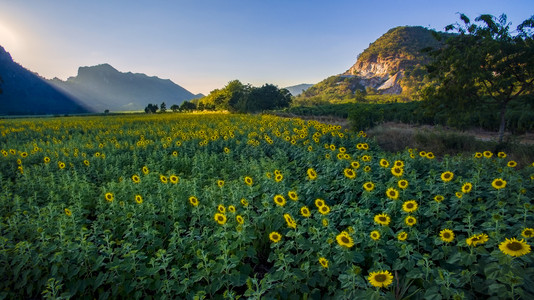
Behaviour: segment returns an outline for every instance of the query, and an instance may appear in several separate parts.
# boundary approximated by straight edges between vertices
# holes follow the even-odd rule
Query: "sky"
[[[57,77],[64,80],[77,74],[78,67],[108,63],[122,72],[142,73],[171,80],[192,92],[207,94],[235,79],[258,86],[268,83],[283,87],[304,83],[316,83],[330,76],[345,72],[356,62],[357,55],[388,30],[397,26],[421,26],[442,31],[446,25],[459,21],[459,12],[473,19],[481,14],[506,15],[514,28],[534,14],[534,0],[465,0],[459,1],[387,0],[379,1],[339,0],[333,1],[293,0],[178,0],[174,1],[150,0],[0,0],[0,43],[11,55],[16,62],[46,78]]]

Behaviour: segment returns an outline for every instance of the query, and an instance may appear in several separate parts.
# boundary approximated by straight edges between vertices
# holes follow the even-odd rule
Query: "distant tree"
[[[166,111],[166,106],[165,102],[162,102],[160,106],[160,112],[165,113]]]
[[[110,109],[106,109],[104,112],[104,114],[109,114],[110,111],[108,110]]]
[[[171,105],[170,109],[174,112],[178,112],[180,108],[180,106],[175,104]]]
[[[292,99],[291,93],[286,89],[279,89],[274,85],[270,84],[266,84],[261,87],[257,88],[252,88],[247,98],[245,108],[240,110],[242,112],[256,112],[266,110],[278,109],[290,106]]]
[[[205,106],[203,102],[198,102],[197,109],[198,110],[203,111],[205,108]]]
[[[430,111],[439,112],[447,111],[449,119],[457,119],[458,115],[465,112],[471,113],[496,106],[499,111],[499,142],[502,142],[506,123],[505,116],[508,104],[513,100],[521,100],[522,95],[534,93],[534,15],[518,26],[515,36],[510,30],[510,24],[504,14],[497,18],[490,15],[481,15],[474,20],[480,24],[471,22],[467,16],[461,13],[460,18],[463,24],[456,23],[446,27],[446,31],[452,31],[457,34],[447,38],[445,47],[431,52],[435,59],[427,68],[435,84],[427,86],[421,93]]]
[[[147,107],[145,107],[145,113],[156,113],[158,109],[158,105],[157,104],[153,104],[149,103]]]
[[[185,101],[181,104],[180,109],[182,111],[192,111],[196,109],[196,105],[194,103],[187,101]]]
[[[0,76],[0,94],[4,92],[3,91],[1,87],[1,85],[3,82],[2,78]]]

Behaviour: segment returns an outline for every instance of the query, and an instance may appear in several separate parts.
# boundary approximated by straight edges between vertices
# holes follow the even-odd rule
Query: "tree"
[[[434,80],[435,84],[427,86],[422,92],[423,99],[427,100],[427,108],[434,112],[444,110],[448,112],[449,118],[456,118],[458,114],[467,111],[472,114],[478,109],[496,106],[499,111],[499,142],[502,142],[506,123],[505,117],[508,104],[514,100],[520,101],[523,95],[531,94],[534,90],[534,15],[518,26],[515,36],[510,30],[510,24],[504,14],[497,18],[490,15],[479,15],[473,24],[467,16],[461,13],[460,18],[463,24],[456,23],[447,26],[445,30],[457,33],[447,39],[444,47],[430,53],[436,59],[427,66],[430,78]]]
[[[192,111],[196,109],[196,105],[194,103],[187,101],[185,101],[181,104],[180,109],[182,111]]]
[[[145,113],[156,113],[156,112],[158,109],[158,105],[156,104],[151,104],[149,103],[145,109]]]
[[[162,102],[160,106],[160,112],[165,113],[166,111],[166,106],[165,102]]]
[[[169,108],[174,112],[178,112],[180,108],[180,106],[176,104],[174,104]]]

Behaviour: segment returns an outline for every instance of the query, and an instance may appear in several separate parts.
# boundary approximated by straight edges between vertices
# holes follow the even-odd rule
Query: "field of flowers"
[[[347,299],[472,299],[479,298],[526,299],[534,297],[534,263],[530,245],[534,239],[534,164],[520,169],[503,154],[483,149],[469,157],[435,158],[433,154],[411,148],[395,155],[383,152],[364,134],[317,122],[266,116],[215,114],[161,114],[0,120],[0,234],[0,299],[72,298],[76,299],[139,298],[201,299],[205,298],[320,299],[324,298]]]

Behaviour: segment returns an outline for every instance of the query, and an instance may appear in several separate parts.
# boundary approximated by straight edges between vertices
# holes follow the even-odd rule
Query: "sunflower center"
[[[450,237],[450,233],[447,232],[443,234],[443,236],[445,239],[449,239]]]
[[[413,203],[407,203],[406,207],[409,209],[412,209],[414,207]]]
[[[341,236],[341,241],[344,243],[349,243],[349,239],[348,238],[343,236],[342,238]]]
[[[533,235],[533,232],[529,230],[525,230],[524,234],[525,232],[525,235],[529,236]]]
[[[386,222],[388,220],[384,217],[382,216],[378,218],[380,219],[379,220],[382,222]]]
[[[502,181],[499,180],[495,182],[495,185],[498,186],[502,186],[503,185]]]
[[[521,243],[517,242],[513,242],[508,244],[507,245],[506,247],[510,250],[514,251],[518,251],[523,249],[523,245]]]
[[[222,216],[219,216],[218,219],[218,221],[222,222],[224,220]]]
[[[375,280],[378,282],[385,282],[387,280],[387,276],[383,274],[379,274],[375,276]]]

